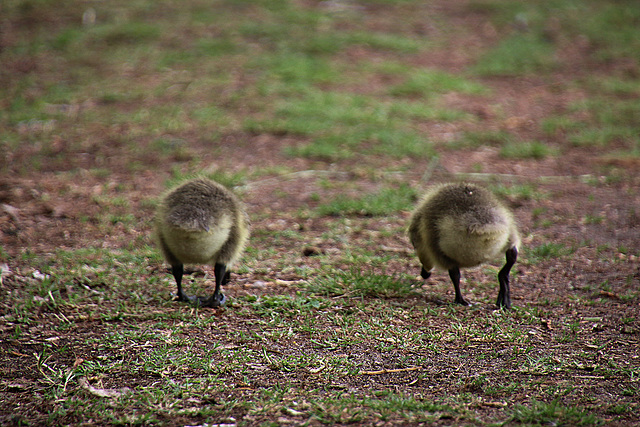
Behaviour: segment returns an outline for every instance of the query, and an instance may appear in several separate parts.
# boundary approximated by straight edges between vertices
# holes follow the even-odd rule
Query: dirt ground
[[[258,252],[276,250],[273,256],[289,260],[292,266],[322,268],[320,258],[308,255],[307,248],[338,257],[354,245],[368,245],[375,254],[392,255],[384,273],[415,271],[417,284],[419,265],[404,234],[380,232],[405,227],[410,211],[383,217],[349,216],[350,234],[340,241],[324,239],[335,218],[299,215],[348,189],[356,194],[370,193],[388,182],[403,182],[421,190],[431,183],[465,179],[486,184],[531,185],[539,196],[506,195],[517,218],[523,238],[521,262],[516,265],[512,296],[514,306],[537,308],[544,321],[528,332],[538,343],[531,354],[580,354],[584,363],[569,370],[539,372],[536,390],[511,396],[513,402],[526,403],[551,387],[570,383],[577,391],[560,401],[567,406],[579,405],[615,425],[640,425],[638,409],[640,362],[640,160],[612,155],[619,147],[579,147],[566,143],[563,134],[551,139],[540,131],[539,122],[587,95],[565,83],[582,75],[614,74],[616,65],[595,65],[575,51],[554,75],[541,78],[492,77],[481,81],[493,90],[489,100],[459,95],[444,96],[444,105],[469,111],[480,119],[463,129],[442,123],[422,129],[438,153],[438,160],[393,159],[373,156],[329,162],[287,156],[282,148],[304,142],[290,135],[225,134],[215,154],[197,135],[180,135],[189,142],[189,154],[208,170],[253,171],[272,167],[294,172],[274,173],[249,182],[241,191],[258,236],[287,229],[304,235],[303,240],[270,242],[268,238],[253,239],[249,244]],[[170,168],[158,168],[157,159],[135,153],[143,167],[132,172],[130,153],[113,141],[118,130],[95,129],[100,139],[85,152],[67,151],[63,142],[52,140],[52,160],[33,170],[30,162],[32,146],[22,146],[0,157],[5,163],[0,180],[0,242],[7,271],[2,278],[2,299],[19,290],[33,276],[32,259],[49,259],[55,266],[55,251],[97,247],[116,250],[130,247],[131,242],[149,242],[154,211],[148,200],[164,192]],[[500,358],[509,343],[481,342],[472,347],[452,345],[450,353],[434,356],[432,364],[421,364],[421,370],[337,379],[333,386],[349,390],[388,389],[412,394],[419,390],[425,399],[466,392],[479,397],[475,407],[480,419],[504,408],[482,394],[483,386],[473,379],[527,375],[511,358]],[[80,343],[105,332],[100,319],[85,319],[66,333],[49,327],[59,321],[44,311],[27,338],[11,339],[13,325],[0,323],[2,359],[0,363],[3,423],[9,425],[8,408],[27,419],[37,412],[36,424],[46,423],[47,407],[36,407],[38,372],[34,369],[31,354],[52,336],[71,347],[68,363],[97,356]],[[474,62],[474,53],[496,40],[479,13],[443,4],[441,12],[456,24],[477,29],[475,38],[461,42],[452,37],[449,47],[412,60],[417,65],[457,71]],[[505,159],[494,146],[452,149],[447,143],[470,130],[507,130],[526,140],[544,140],[562,153],[542,159]],[[227,295],[294,294],[301,278],[294,268],[276,272],[264,261],[258,270],[236,274],[226,290]],[[408,297],[411,303],[429,310],[447,307],[454,295],[446,273],[437,273],[424,287],[424,295]],[[252,330],[245,317],[232,309],[202,311],[199,316],[223,316],[225,327],[200,333],[203,342],[224,341],[229,331]],[[97,218],[115,208],[101,202],[101,196],[125,197],[137,225],[130,227],[115,225],[107,235]],[[372,369],[394,369],[400,357],[410,361],[413,355],[369,353],[365,343],[348,355]],[[281,373],[264,373],[249,388],[268,388],[283,381],[304,384],[315,377]],[[547,243],[557,243],[575,249],[570,255],[533,260],[532,249]],[[273,352],[332,352],[315,348],[307,341],[294,349],[284,340]],[[437,329],[447,328],[448,318],[436,317],[405,320]],[[494,280],[482,270],[463,271],[469,283],[489,283]],[[556,339],[569,323],[575,323],[577,339],[564,341]],[[487,290],[474,293],[474,299],[493,300],[498,287],[487,286]],[[242,398],[247,392],[237,377],[230,395]],[[156,379],[131,378],[131,387],[149,385]],[[96,166],[111,171],[106,178],[87,172]],[[611,413],[611,408],[625,404],[637,412]],[[13,308],[0,301],[0,313],[6,320]],[[167,275],[166,266],[159,264],[149,275]],[[243,421],[258,424],[270,418],[258,415]],[[466,384],[451,387],[451,378],[468,378]],[[616,364],[616,373],[607,374],[598,369]],[[484,353],[498,355],[482,362],[477,356]],[[113,300],[100,310],[106,313],[118,303]],[[385,171],[396,168],[401,171],[390,178]],[[494,307],[480,304],[480,311],[491,312]],[[460,365],[461,353],[473,364]],[[444,418],[438,424],[455,424],[455,420]],[[352,51],[344,54],[364,56],[368,52]],[[173,165],[185,165],[184,159],[172,159]],[[213,273],[205,265],[195,271]],[[68,419],[69,425],[82,422],[77,419]],[[178,417],[169,422],[178,426]]]

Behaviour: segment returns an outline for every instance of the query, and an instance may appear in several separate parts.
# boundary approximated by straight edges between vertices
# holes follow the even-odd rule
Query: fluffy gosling
[[[229,278],[229,269],[241,254],[249,236],[250,226],[248,217],[240,201],[232,192],[216,182],[203,178],[198,178],[189,181],[168,192],[163,198],[158,209],[155,224],[155,232],[158,243],[165,258],[170,265],[177,284],[177,300],[186,301],[199,306],[218,307],[226,303],[226,298],[220,291],[221,285],[226,284]],[[182,289],[183,263],[192,264],[213,264],[216,284],[214,294],[209,298],[186,295]]]
[[[509,272],[517,260],[519,240],[519,236],[512,213],[488,190],[473,184],[446,184],[435,187],[426,193],[411,216],[408,231],[409,238],[422,264],[421,276],[426,280],[434,266],[447,270],[455,288],[455,302],[464,305],[470,305],[460,293],[460,268],[473,267],[495,259],[501,252],[506,254],[506,265],[499,271],[498,278],[500,288],[496,304],[499,307],[511,308],[509,281]]]

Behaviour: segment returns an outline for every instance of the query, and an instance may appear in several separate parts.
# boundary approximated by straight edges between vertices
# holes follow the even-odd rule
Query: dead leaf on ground
[[[114,398],[122,396],[124,394],[129,393],[132,391],[126,387],[118,389],[109,389],[97,388],[91,385],[85,377],[81,377],[77,380],[81,387],[85,389],[92,394],[101,397]]]

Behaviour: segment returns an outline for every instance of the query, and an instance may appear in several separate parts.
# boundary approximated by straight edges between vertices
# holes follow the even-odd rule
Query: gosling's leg
[[[227,270],[224,276],[224,278],[221,284],[224,286],[229,282],[230,278],[230,272],[231,271]]]
[[[498,277],[500,288],[496,304],[499,307],[511,308],[509,275],[511,269],[517,260],[518,252],[515,246],[506,251],[506,263],[502,269],[498,272]]]
[[[226,270],[226,265],[220,263],[216,263],[214,267],[214,271],[216,283],[216,287],[213,295],[202,304],[208,307],[220,307],[226,303],[226,297],[221,293],[220,289],[222,285],[226,285],[229,279],[230,275],[229,271]]]
[[[467,306],[470,305],[462,296],[460,289],[460,271],[458,267],[455,267],[449,270],[449,275],[453,283],[455,291],[455,303]]]
[[[192,296],[191,297],[185,294],[182,288],[182,280],[184,269],[182,264],[176,264],[172,266],[172,273],[176,281],[177,285],[177,300],[187,302],[194,303],[196,300],[196,298]]]
[[[424,267],[422,267],[421,272],[421,276],[423,279],[427,279],[431,276],[431,272],[426,270]]]

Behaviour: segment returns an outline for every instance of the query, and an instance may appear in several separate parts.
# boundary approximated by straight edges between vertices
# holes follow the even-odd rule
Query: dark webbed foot
[[[506,297],[501,294],[499,294],[497,299],[496,304],[498,308],[503,308],[510,309],[512,306],[509,294]]]
[[[223,306],[226,302],[226,297],[222,294],[220,289],[222,285],[226,285],[230,278],[230,273],[227,269],[225,264],[220,263],[216,263],[214,267],[214,271],[216,283],[216,287],[214,293],[207,301],[206,306],[209,307],[218,307]]]
[[[198,296],[189,296],[183,293],[182,296],[177,296],[176,301],[185,302],[195,307],[201,307],[216,308],[225,305],[227,298],[223,294],[215,295],[210,296],[212,297]]]
[[[193,304],[196,304],[198,300],[198,297],[194,296],[189,296],[184,293],[185,292],[180,292],[176,297],[176,301],[185,302]]]
[[[427,279],[431,276],[431,272],[427,271],[424,267],[422,267],[421,272],[421,276],[423,279]]]
[[[216,308],[224,306],[228,300],[224,294],[214,294],[208,298],[200,297],[201,301],[201,306],[203,307]]]
[[[229,271],[226,270],[226,266],[222,264],[216,264],[215,268],[216,288],[214,293],[211,297],[195,296],[188,296],[182,289],[183,264],[176,264],[172,266],[172,271],[177,283],[177,301],[186,302],[197,307],[209,307],[214,308],[224,306],[227,300],[226,296],[220,292],[220,287],[228,282],[230,276]]]
[[[456,303],[465,306],[471,306],[471,304],[462,297],[458,298],[456,297],[454,301]]]

